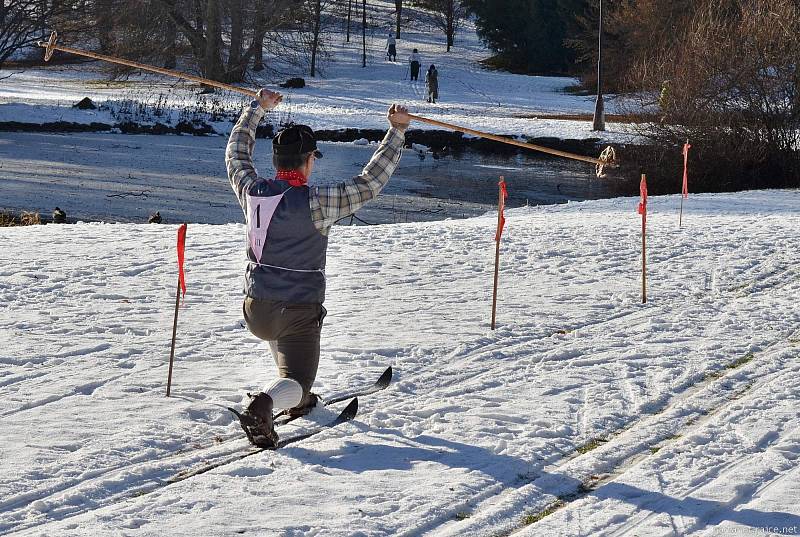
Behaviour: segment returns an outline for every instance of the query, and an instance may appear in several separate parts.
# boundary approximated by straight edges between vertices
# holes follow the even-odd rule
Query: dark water
[[[135,135],[88,133],[65,134],[0,132],[0,209],[35,211],[48,216],[56,205],[66,210],[70,221],[89,220],[128,222],[146,222],[149,214],[159,211],[166,222],[192,222],[218,224],[243,221],[242,212],[227,180],[224,161],[226,139],[222,137]],[[436,158],[430,153],[406,149],[392,179],[378,198],[359,211],[357,216],[367,223],[383,223],[461,218],[485,213],[497,206],[499,176],[504,174],[508,187],[510,207],[618,196],[614,180],[595,178],[593,165],[569,160],[545,157],[533,153],[488,156],[471,151]],[[334,183],[359,174],[378,146],[328,142],[319,144],[325,155],[316,167],[310,183]],[[258,139],[255,149],[255,163],[262,176],[273,176],[270,141]]]
[[[472,152],[463,152],[456,155],[435,156],[429,152],[419,152],[407,148],[390,183],[384,190],[380,199],[364,209],[363,213],[381,222],[427,220],[470,216],[483,213],[497,206],[499,177],[504,175],[509,196],[507,202],[508,207],[562,203],[622,195],[613,179],[596,178],[594,165],[560,158],[541,157],[537,154],[489,155]],[[354,146],[350,144],[322,144],[326,161],[320,164],[320,171],[328,164],[331,170],[343,166],[351,175],[356,174],[374,151],[374,146]],[[345,167],[350,159],[353,163],[352,167]]]

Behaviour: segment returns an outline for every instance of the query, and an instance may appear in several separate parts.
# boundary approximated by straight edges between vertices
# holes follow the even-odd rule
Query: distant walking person
[[[410,64],[410,80],[414,81],[418,80],[419,72],[420,71],[421,59],[419,54],[418,49],[414,48],[412,53],[409,58]]]
[[[390,61],[395,62],[396,60],[396,41],[395,37],[389,33],[387,41],[387,57]]]
[[[435,103],[438,98],[438,92],[439,88],[438,79],[438,72],[435,65],[431,64],[426,74],[425,81],[428,95],[427,102],[431,103]]]

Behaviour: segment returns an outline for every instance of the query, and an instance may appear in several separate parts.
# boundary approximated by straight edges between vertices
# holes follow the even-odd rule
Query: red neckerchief
[[[285,181],[289,183],[289,185],[295,187],[306,186],[307,182],[307,178],[300,172],[296,170],[278,170],[276,177],[277,180]]]

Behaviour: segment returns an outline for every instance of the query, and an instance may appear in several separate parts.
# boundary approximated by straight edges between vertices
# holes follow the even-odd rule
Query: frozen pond
[[[166,222],[192,222],[217,224],[242,221],[242,215],[228,184],[224,164],[225,137],[132,135],[85,133],[17,133],[1,132],[0,142],[0,210],[34,210],[47,217],[56,205],[66,211],[70,219],[128,222],[144,222],[152,212],[159,211]],[[487,156],[469,152],[434,157],[431,153],[421,154],[410,149],[405,151],[398,170],[379,198],[358,213],[357,217],[368,223],[382,223],[459,218],[482,214],[496,206],[498,176],[504,175],[508,184],[510,206],[549,204],[619,195],[613,182],[596,179],[592,165],[560,159],[541,158],[537,155]],[[325,156],[317,166],[312,182],[334,182],[358,174],[375,149],[375,145],[357,145],[350,143],[320,143]],[[263,175],[271,175],[270,141],[259,139],[256,146],[256,164]]]

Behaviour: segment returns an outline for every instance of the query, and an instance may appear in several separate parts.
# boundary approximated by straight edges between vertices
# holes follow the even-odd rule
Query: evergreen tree
[[[573,61],[574,53],[564,46],[572,10],[564,7],[571,4],[580,5],[582,0],[463,0],[471,13],[475,15],[478,34],[489,47],[498,53],[497,62],[511,69],[534,73],[561,73],[569,70]]]

